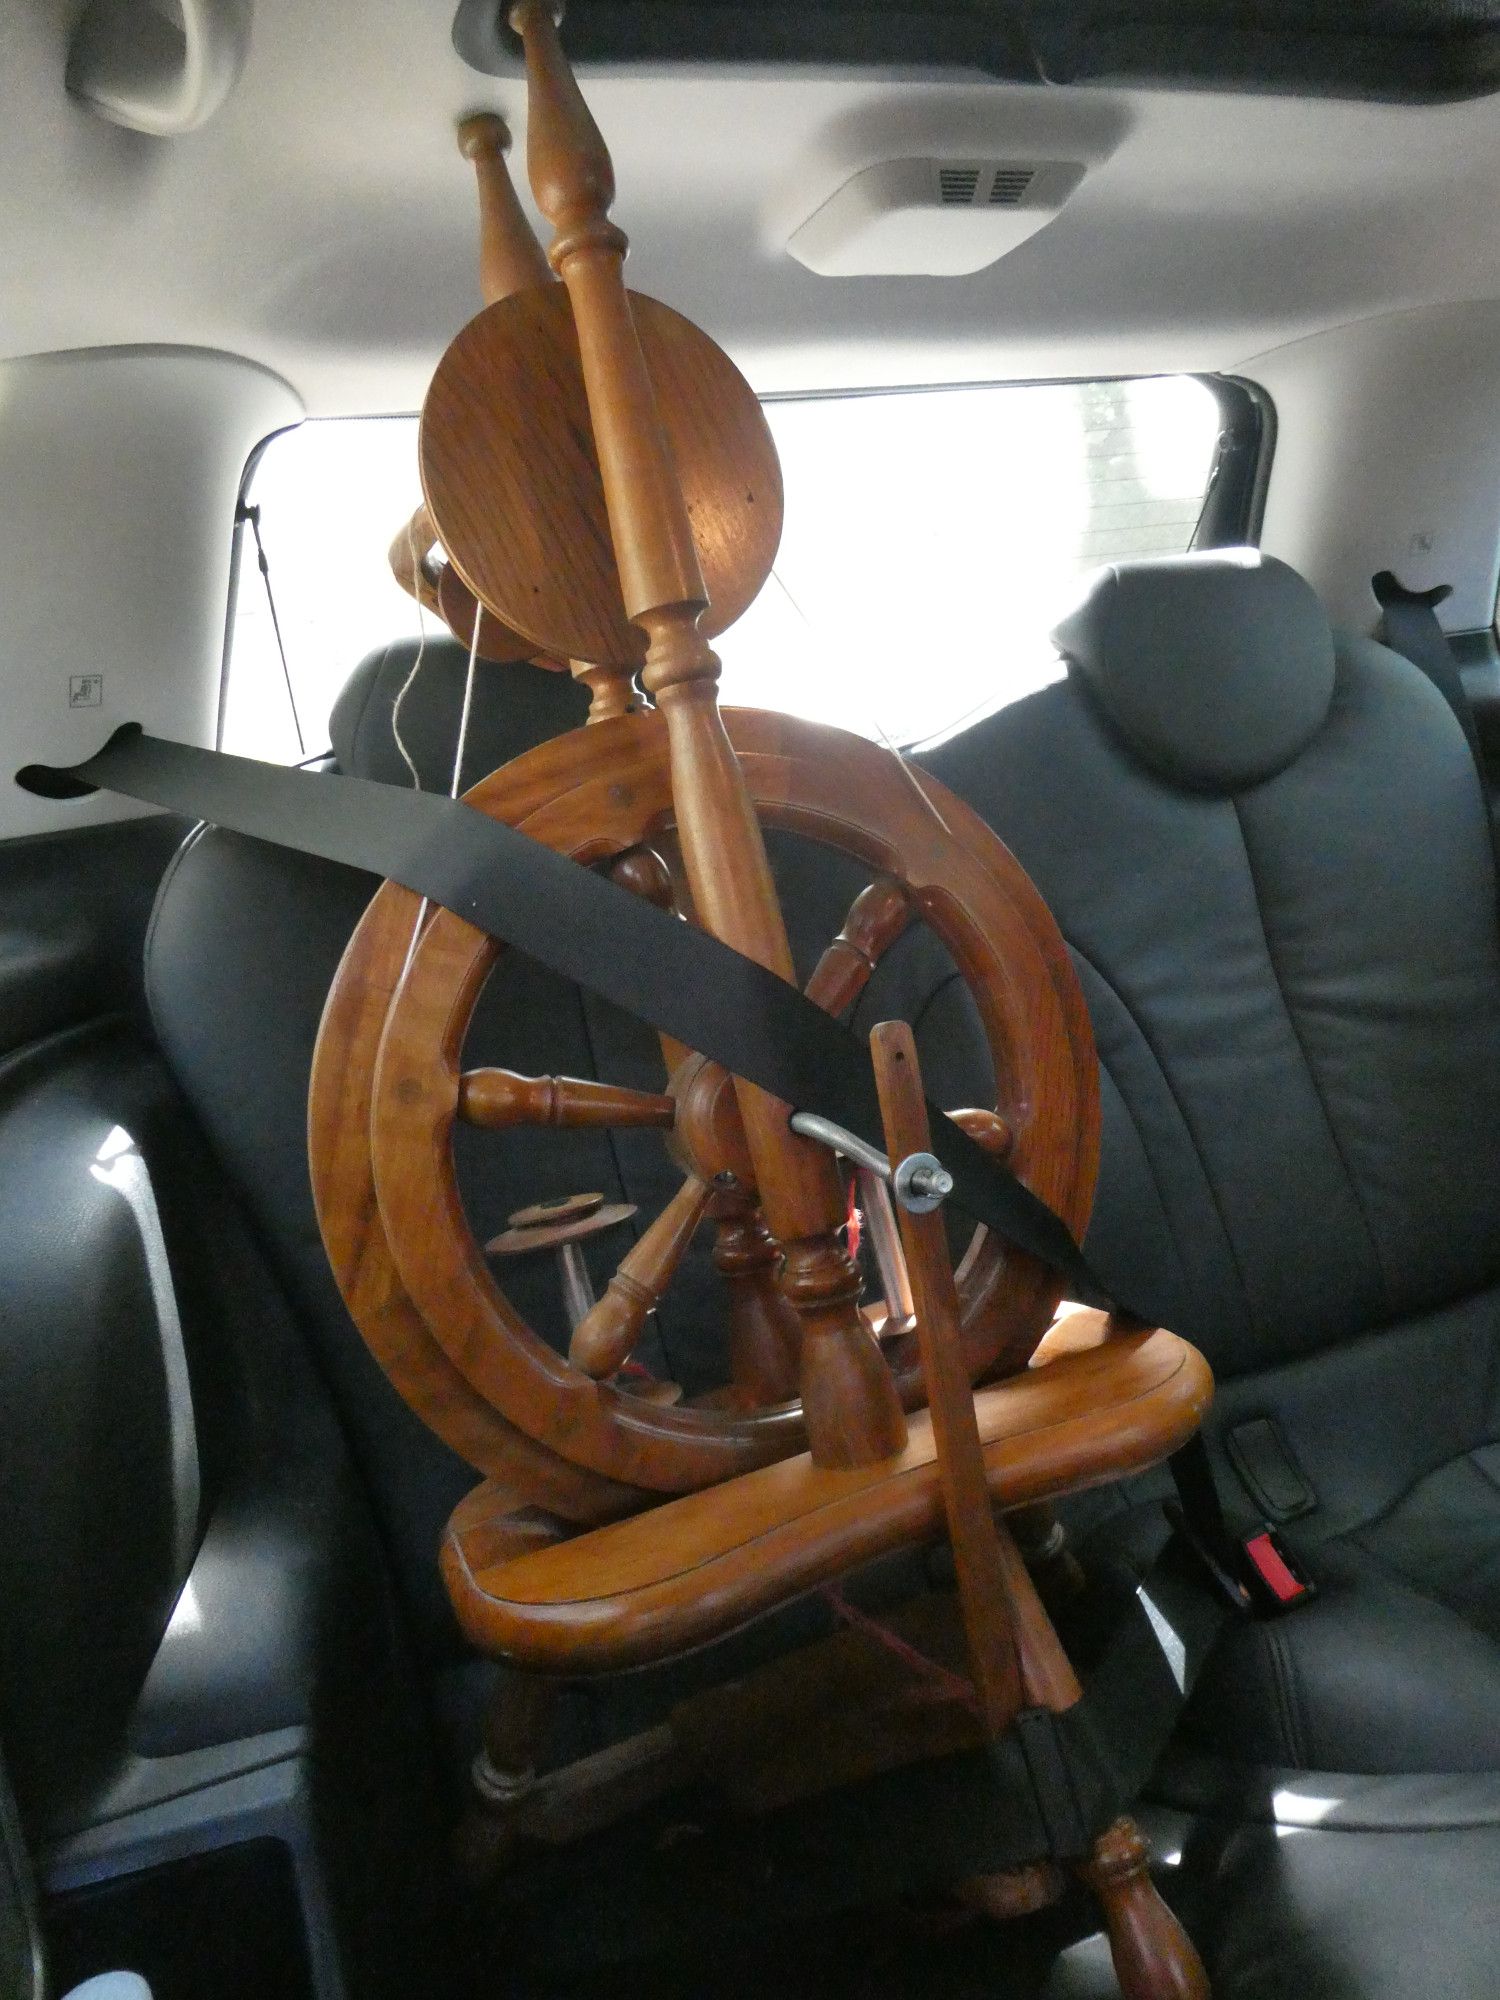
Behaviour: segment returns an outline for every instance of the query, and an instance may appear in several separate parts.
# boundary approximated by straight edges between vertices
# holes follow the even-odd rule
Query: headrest
[[[1159,774],[1184,787],[1217,792],[1240,790],[1272,776],[1295,759],[1326,719],[1334,686],[1334,647],[1328,620],[1312,588],[1289,566],[1252,548],[1119,562],[1094,574],[1078,607],[1053,630],[1054,643],[1132,752]]]
[[[589,692],[568,674],[521,664],[498,664],[478,661],[460,784],[461,791],[527,749],[586,722]],[[415,663],[419,640],[409,637],[371,654],[359,665],[334,704],[329,723],[334,759],[341,772],[408,787],[412,778],[396,741],[393,715],[396,700]],[[468,666],[468,650],[450,638],[429,636],[419,669],[401,704],[399,731],[426,790],[449,791]]]

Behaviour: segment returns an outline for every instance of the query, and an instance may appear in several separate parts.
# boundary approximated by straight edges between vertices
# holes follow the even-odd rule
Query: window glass
[[[929,739],[1043,685],[1061,671],[1047,636],[1090,569],[1115,557],[1180,552],[1189,546],[1203,502],[1220,423],[1214,395],[1197,378],[1168,377],[1118,382],[1010,385],[787,400],[766,406],[786,476],[786,526],[775,571],[755,605],[719,642],[726,701],[776,708],[901,744]],[[419,626],[417,608],[392,581],[385,559],[390,540],[418,502],[414,419],[315,421],[272,441],[255,467],[249,499],[258,505],[291,681],[309,754],[326,747],[328,709],[347,675],[368,650]],[[248,543],[242,565],[224,713],[223,746],[262,757],[295,759],[299,748],[263,586]]]

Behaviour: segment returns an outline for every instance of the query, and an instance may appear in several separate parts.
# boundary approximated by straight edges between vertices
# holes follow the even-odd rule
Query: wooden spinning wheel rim
[[[633,670],[645,661],[646,637],[626,616],[595,448],[570,298],[562,285],[543,285],[500,299],[469,322],[444,352],[423,405],[418,452],[427,507],[456,573],[499,622],[525,637],[533,652]],[[779,544],[784,508],[779,463],[761,406],[739,370],[699,327],[652,297],[629,295],[635,327],[660,399],[661,417],[683,492],[709,600],[700,628],[711,637],[737,620],[767,581]]]
[[[326,1245],[350,1309],[387,1373],[428,1422],[481,1468],[519,1433],[550,1461],[559,1453],[622,1490],[686,1491],[802,1448],[798,1407],[750,1412],[655,1406],[581,1374],[530,1330],[495,1283],[463,1215],[450,1153],[463,1035],[499,945],[445,910],[430,917],[397,993],[417,900],[387,884],[356,931],[332,991],[316,1055],[311,1109],[315,1192]],[[894,757],[861,739],[756,711],[729,711],[725,719],[762,818],[831,844],[907,884],[918,910],[951,951],[977,1001],[995,1062],[1000,1108],[1016,1132],[1010,1166],[1081,1235],[1097,1170],[1098,1100],[1092,1041],[1071,965],[1047,910],[1007,850],[959,801],[925,778],[945,828]],[[638,844],[671,820],[669,765],[661,716],[644,713],[555,740],[482,781],[468,800],[582,861],[601,861]],[[1024,1361],[1051,1316],[1060,1288],[1053,1273],[988,1239],[965,1263],[963,1321],[969,1373]],[[601,1489],[593,1496],[600,1511],[619,1511],[619,1501]]]

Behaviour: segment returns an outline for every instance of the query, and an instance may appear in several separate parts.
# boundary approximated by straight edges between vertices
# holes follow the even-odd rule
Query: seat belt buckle
[[[1261,1616],[1281,1614],[1301,1606],[1317,1595],[1317,1587],[1302,1565],[1272,1528],[1266,1525],[1241,1543],[1244,1561],[1244,1571],[1256,1613]]]

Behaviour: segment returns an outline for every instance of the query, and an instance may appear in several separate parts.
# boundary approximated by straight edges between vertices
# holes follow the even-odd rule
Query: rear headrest
[[[1294,760],[1326,719],[1334,686],[1334,647],[1326,614],[1311,587],[1289,566],[1250,548],[1120,562],[1093,575],[1079,606],[1053,630],[1054,643],[1132,751],[1157,773],[1185,787],[1218,792],[1236,791],[1270,777]]]
[[[589,705],[588,691],[568,674],[525,665],[478,662],[459,789],[465,789],[523,751],[585,722]],[[412,779],[396,741],[393,719],[395,701],[417,658],[417,638],[399,640],[368,656],[357,668],[333,706],[329,726],[335,761],[343,773],[409,787]],[[400,733],[426,790],[449,791],[468,666],[468,650],[447,636],[428,638],[420,668],[401,705]]]

